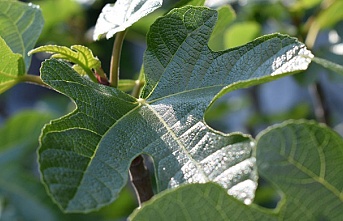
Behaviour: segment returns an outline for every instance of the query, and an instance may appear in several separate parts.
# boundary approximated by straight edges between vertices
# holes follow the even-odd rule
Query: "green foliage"
[[[129,170],[131,178],[136,179],[131,163],[138,156],[144,154],[152,161],[155,196],[140,207],[129,217],[133,220],[342,220],[343,138],[327,127],[313,121],[293,120],[269,127],[258,134],[256,140],[250,135],[237,132],[226,134],[211,128],[205,120],[218,118],[218,114],[254,105],[257,111],[245,121],[247,130],[255,135],[263,126],[290,118],[306,118],[311,116],[310,104],[299,104],[287,111],[266,115],[262,112],[256,87],[244,98],[245,102],[230,102],[212,105],[227,93],[267,82],[306,70],[312,61],[341,74],[343,69],[341,65],[314,56],[307,48],[312,48],[321,29],[335,28],[341,16],[342,1],[301,0],[293,3],[281,1],[276,4],[266,1],[246,6],[243,14],[239,12],[239,5],[220,7],[217,11],[203,7],[205,0],[183,0],[176,3],[177,8],[167,13],[167,6],[135,25],[128,34],[133,41],[135,32],[145,33],[150,25],[147,37],[147,46],[138,80],[126,79],[112,80],[118,78],[119,65],[111,66],[109,83],[98,59],[88,47],[79,45],[69,47],[53,45],[42,46],[32,50],[42,29],[43,23],[41,11],[37,6],[16,1],[0,0],[0,93],[20,82],[26,81],[42,85],[69,97],[75,103],[75,110],[63,117],[50,121],[52,114],[33,111],[15,115],[0,128],[0,220],[111,220],[129,215],[135,206],[130,192],[126,188]],[[120,0],[104,7],[98,19],[93,37],[97,40],[105,35],[110,38],[117,33],[111,62],[119,64],[122,41],[128,27],[161,6],[163,0]],[[74,36],[65,37],[63,20],[69,19],[68,27],[83,22],[76,17],[94,6],[84,7],[74,1],[41,1],[47,23],[43,41],[55,42],[73,42],[85,34],[74,30]],[[275,189],[282,195],[275,209],[262,208],[260,199],[254,199],[259,177],[268,190]],[[53,53],[52,58],[42,63],[40,76],[26,74],[31,60],[28,55],[39,52]],[[272,27],[287,30],[304,41],[306,45],[287,35],[271,34],[255,38]],[[205,116],[206,111],[221,106],[209,116]],[[0,107],[0,121],[7,111]],[[63,214],[62,212],[87,213],[87,215]],[[34,153],[39,144],[37,166]],[[41,182],[36,171],[38,166],[41,174]],[[56,15],[55,11],[64,9]],[[52,31],[57,26],[60,30]],[[53,204],[51,198],[60,208]]]
[[[0,66],[0,93],[1,93],[10,88],[14,85],[19,82],[18,78],[23,75],[25,74],[25,66],[22,55],[13,53],[11,49],[7,46],[6,42],[0,37],[0,54],[1,52],[0,60],[0,64],[4,64]]]
[[[223,50],[229,48],[225,44],[225,37],[224,33],[225,33],[228,27],[236,17],[234,10],[230,7],[226,6],[221,8],[218,11],[218,20],[215,26],[212,34],[208,44],[211,49],[216,51]],[[249,39],[250,41],[254,39]]]
[[[26,53],[33,48],[38,38],[44,23],[41,12],[38,7],[32,4],[28,5],[24,3],[13,1],[0,1],[0,8],[2,9],[0,12],[0,86],[0,94],[22,81],[24,81],[23,75],[24,76],[30,65],[31,59]]]
[[[277,217],[270,212],[268,213],[259,208],[254,205],[248,206],[234,198],[226,194],[226,191],[218,185],[211,183],[204,184],[190,184],[182,186],[178,188],[166,191],[158,195],[138,209],[133,212],[129,220],[136,221],[154,220],[165,221],[191,220],[204,221],[210,220],[223,221],[232,221],[243,220],[247,221],[262,220],[266,221],[271,220],[277,220]]]
[[[24,157],[27,151],[34,149],[38,146],[38,139],[42,127],[53,117],[47,113],[41,113],[32,111],[28,111],[19,114],[7,121],[0,129],[1,138],[0,149],[0,153],[1,155],[0,160],[0,164],[7,163],[15,158],[19,158]],[[26,122],[23,126],[22,122]]]
[[[316,122],[300,121],[290,121],[268,128],[260,133],[257,138],[257,161],[259,172],[262,176],[269,180],[283,192],[283,199],[277,209],[269,210],[253,205],[248,206],[230,196],[226,195],[224,189],[211,183],[186,185],[163,193],[155,197],[133,213],[130,217],[132,221],[145,220],[221,220],[225,221],[230,220],[305,220],[342,220],[343,200],[343,177],[339,175],[343,174],[343,140],[339,135],[330,129]]]
[[[45,37],[47,35],[54,35],[48,39],[55,40],[56,36],[57,34],[59,34],[54,31],[54,27],[58,26],[62,23],[74,17],[75,20],[76,15],[82,11],[82,9],[80,5],[75,1],[71,0],[57,0],[59,1],[51,0],[43,0],[45,1],[38,0],[34,0],[33,3],[37,4],[41,10],[42,13],[44,18],[44,26],[43,28],[41,37]],[[57,36],[58,37],[63,37],[61,36]]]
[[[279,212],[279,219],[284,220],[341,220],[343,217],[342,213],[343,209],[343,139],[335,132],[325,126],[314,122],[294,121],[290,121],[268,128],[257,137],[257,162],[260,175],[266,178],[276,186],[283,192],[284,196]]]
[[[225,47],[230,48],[235,47],[246,44],[254,39],[258,36],[259,36],[260,30],[261,28],[259,24],[255,22],[238,22],[240,23],[236,23],[228,28],[223,36],[224,36],[225,42],[224,41]]]
[[[315,21],[319,27],[320,28],[327,28],[331,27],[337,23],[337,22],[342,20],[343,19],[343,15],[341,12],[343,9],[343,2],[338,0],[333,0],[333,1],[326,3],[328,4],[323,7],[327,7],[326,10],[324,10],[317,16]]]
[[[93,40],[97,40],[106,35],[107,39],[111,38],[115,34],[126,29],[143,17],[152,12],[158,8],[162,6],[162,0],[133,0],[129,1],[125,0],[119,0],[112,4],[108,4],[103,8],[101,13],[96,24],[93,36]]]
[[[29,163],[32,158],[31,152],[38,147],[38,139],[41,129],[52,117],[50,114],[31,111],[27,111],[19,114],[7,121],[0,129],[1,138],[0,147],[0,166],[5,169],[0,170],[0,193],[10,202],[10,206],[6,207],[2,210],[5,215],[12,205],[15,212],[16,210],[16,218],[22,218],[34,220],[39,220],[41,216],[46,217],[46,220],[57,220],[53,213],[52,205],[37,177],[28,176],[24,162]]]
[[[45,45],[32,50],[28,54],[30,55],[35,53],[42,52],[52,53],[52,58],[60,59],[68,61],[74,63],[73,68],[75,71],[81,75],[87,74],[90,78],[96,82],[96,79],[92,70],[97,70],[101,67],[101,63],[99,59],[95,57],[90,49],[84,46],[80,45],[73,45],[70,49],[64,46],[49,45]]]
[[[66,221],[71,220],[99,220],[101,216],[96,213],[84,215],[66,215],[53,203],[47,194],[37,174],[35,151],[39,145],[38,140],[42,128],[50,119],[57,117],[49,112],[25,111],[19,113],[8,119],[0,129],[1,138],[0,147],[0,167],[5,169],[0,170],[1,221],[25,220],[24,221],[36,220],[55,221],[62,220]],[[128,190],[124,190],[116,202],[118,204],[113,204],[106,208],[107,210],[100,211],[112,218],[116,217],[118,218],[128,214],[128,210],[133,210],[134,206],[131,195]]]
[[[215,181],[220,184],[232,194],[248,203],[253,199],[257,175],[254,166],[255,159],[252,155],[253,141],[247,136],[239,134],[224,135],[208,128],[203,120],[204,112],[211,101],[225,92],[270,80],[295,71],[305,69],[310,60],[303,58],[303,54],[311,55],[302,44],[287,36],[277,35],[266,36],[240,48],[223,52],[211,52],[207,45],[212,29],[216,20],[216,11],[203,8],[186,7],[173,11],[154,23],[148,36],[148,48],[144,60],[146,85],[139,100],[115,89],[92,83],[79,77],[66,65],[55,60],[49,60],[44,63],[41,70],[41,76],[44,82],[56,90],[68,96],[76,102],[77,109],[71,114],[46,126],[42,134],[39,155],[40,168],[49,191],[62,208],[67,211],[86,211],[97,208],[114,200],[127,181],[126,175],[131,161],[140,154],[148,154],[153,158],[154,162],[158,192],[167,188],[186,183]],[[178,24],[178,28],[168,33],[170,22]],[[286,51],[292,58],[284,62],[282,57]],[[271,47],[273,51],[263,52],[262,47]],[[245,57],[250,63],[242,63],[240,57]],[[160,54],[168,50],[170,54]],[[129,135],[124,131],[132,131]]]
[[[15,53],[21,54],[25,62],[25,67],[27,71],[30,65],[31,59],[26,53],[33,48],[41,32],[44,23],[43,18],[41,12],[37,6],[32,4],[26,4],[21,2],[11,1],[0,1],[0,9],[1,7],[0,16],[0,35],[11,49]]]

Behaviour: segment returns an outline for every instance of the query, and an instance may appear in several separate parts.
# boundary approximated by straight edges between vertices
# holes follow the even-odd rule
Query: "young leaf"
[[[22,55],[13,53],[11,49],[7,46],[6,42],[0,37],[0,93],[2,93],[13,86],[19,82],[19,77],[25,74],[25,67]]]
[[[162,0],[133,0],[129,1],[125,0],[118,0],[113,4],[109,4],[105,5],[97,21],[92,39],[96,40],[100,39],[105,34],[107,39],[108,39],[118,32],[123,31],[137,21],[143,17],[154,11],[162,5]]]
[[[149,201],[143,204],[142,207],[137,209],[130,215],[129,220],[136,221],[156,220],[163,221],[173,221],[186,220],[207,221],[211,220],[220,221],[235,221],[240,220],[249,221],[264,220],[262,221],[273,220],[277,220],[276,216],[270,212],[268,213],[255,206],[248,206],[234,198],[226,194],[224,189],[213,183],[207,183],[205,184],[189,184],[172,190],[168,190],[156,196]]]
[[[42,46],[32,50],[28,53],[29,55],[40,52],[53,53],[52,57],[58,59],[62,59],[74,63],[73,69],[81,75],[87,74],[90,78],[96,82],[92,69],[96,70],[101,67],[101,63],[99,59],[95,57],[90,49],[84,46],[80,45],[73,45],[70,49],[64,46],[46,45],[47,46]]]
[[[169,187],[175,187],[184,183],[200,183],[212,181],[217,182],[233,195],[249,204],[253,200],[257,177],[253,152],[254,143],[249,136],[238,133],[230,134],[223,134],[208,127],[204,121],[204,112],[211,101],[230,91],[275,79],[290,73],[306,69],[311,60],[301,55],[312,56],[305,46],[292,38],[277,34],[263,37],[242,47],[220,52],[213,52],[206,46],[217,17],[216,11],[201,7],[186,7],[174,10],[154,23],[148,35],[148,48],[145,54],[144,64],[146,84],[139,99],[134,98],[116,89],[93,83],[80,77],[64,63],[53,59],[45,62],[41,69],[41,75],[44,82],[56,90],[68,96],[76,102],[77,108],[73,113],[50,123],[43,130],[39,152],[40,169],[43,176],[43,180],[52,196],[65,211],[87,211],[98,208],[114,200],[127,181],[127,175],[131,160],[141,154],[148,154],[153,158],[158,192]]]
[[[43,17],[39,8],[39,7],[31,3],[27,4],[17,1],[0,1],[0,35],[11,49],[15,53],[21,54],[25,62],[25,67],[27,71],[30,65],[31,59],[26,53],[33,48],[42,30],[44,22]]]
[[[335,132],[323,125],[318,124],[314,122],[302,121],[290,121],[268,128],[260,133],[257,139],[257,162],[260,174],[271,182],[283,192],[284,196],[283,202],[279,212],[279,220],[287,219],[292,220],[343,220],[343,213],[343,139]]]

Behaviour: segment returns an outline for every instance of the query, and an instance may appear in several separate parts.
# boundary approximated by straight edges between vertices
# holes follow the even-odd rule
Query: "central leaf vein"
[[[186,155],[190,161],[194,164],[197,169],[202,175],[204,179],[205,179],[207,183],[209,180],[207,176],[203,170],[200,164],[194,159],[193,158],[187,149],[177,136],[170,126],[167,123],[159,114],[159,113],[154,110],[150,105],[146,103],[146,107],[157,117],[166,129],[167,131],[172,137],[176,142],[180,148]]]

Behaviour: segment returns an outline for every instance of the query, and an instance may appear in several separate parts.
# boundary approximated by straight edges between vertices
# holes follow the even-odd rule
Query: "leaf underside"
[[[211,183],[187,185],[163,192],[144,204],[133,212],[130,217],[131,221],[148,220],[172,221],[181,220],[221,220],[225,221],[234,220],[254,221],[259,220],[300,220],[304,221],[321,220],[343,220],[343,213],[343,139],[335,132],[323,125],[311,121],[299,120],[290,120],[281,124],[270,127],[260,133],[257,139],[257,162],[260,174],[273,183],[282,193],[282,200],[279,204],[278,208],[274,210],[262,208],[256,205],[246,205],[230,196],[226,195],[223,189]]]
[[[312,55],[302,44],[291,38],[277,34],[264,37],[242,47],[220,52],[213,52],[208,48],[207,43],[216,20],[216,11],[201,7],[187,7],[174,10],[154,23],[148,35],[148,48],[145,54],[144,63],[146,84],[139,99],[134,98],[116,89],[93,83],[77,75],[72,69],[62,62],[53,59],[45,61],[41,70],[41,77],[46,84],[69,97],[76,103],[77,109],[72,113],[47,125],[43,130],[39,152],[40,169],[45,183],[50,193],[63,210],[69,212],[93,210],[112,202],[126,183],[130,162],[139,154],[149,154],[154,162],[157,187],[158,192],[170,187],[174,187],[186,183],[217,182],[231,194],[248,204],[252,201],[257,183],[254,152],[254,142],[250,137],[239,133],[223,134],[208,127],[204,121],[204,112],[212,100],[229,91],[268,81],[293,72],[306,69],[311,59],[303,58],[302,54]]]
[[[115,34],[126,29],[143,17],[149,14],[158,8],[162,6],[162,0],[133,0],[129,1],[125,0],[118,0],[113,4],[108,4],[104,6],[95,26],[93,37],[94,40],[98,40],[100,38],[105,35],[107,39],[111,38]]]

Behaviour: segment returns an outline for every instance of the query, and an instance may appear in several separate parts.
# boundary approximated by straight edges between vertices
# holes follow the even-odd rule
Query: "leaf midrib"
[[[159,120],[163,125],[167,131],[169,133],[179,146],[181,151],[182,149],[183,151],[191,162],[195,165],[197,169],[202,175],[205,180],[206,178],[206,182],[210,181],[210,179],[209,179],[199,163],[191,156],[189,152],[184,145],[177,136],[172,129],[163,118],[163,117],[159,115],[160,114],[153,109],[148,103],[145,103],[145,105]]]

